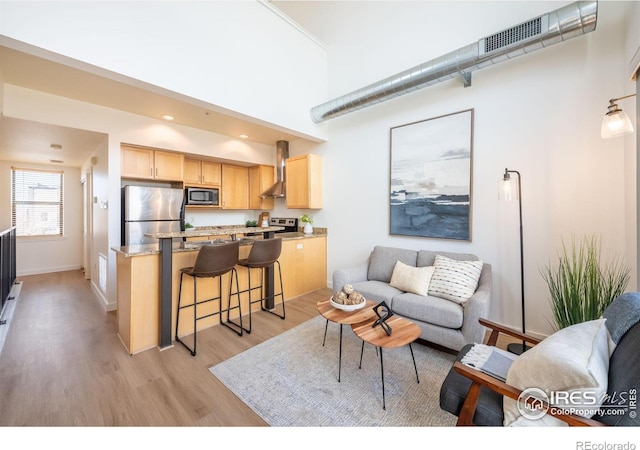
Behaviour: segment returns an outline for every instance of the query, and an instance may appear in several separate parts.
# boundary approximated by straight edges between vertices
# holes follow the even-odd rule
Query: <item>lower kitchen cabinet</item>
[[[159,324],[161,287],[160,278],[160,255],[154,252],[128,253],[127,247],[116,248],[117,266],[117,310],[118,334],[127,351],[132,355],[158,346],[160,330]],[[326,247],[326,236],[314,236],[300,239],[283,239],[282,251],[279,259],[282,271],[285,301],[306,293],[325,288],[327,284]],[[198,252],[194,250],[187,251],[174,251],[172,257],[172,317],[171,328],[173,336],[176,327],[178,294],[180,281],[180,268],[193,265]],[[199,279],[197,290],[199,301],[216,295],[218,287],[216,280],[210,279]],[[193,320],[191,311],[180,316],[180,335],[187,335],[193,333]],[[240,290],[246,289],[248,284],[246,267],[237,266]],[[214,315],[197,323],[198,331],[218,324],[218,316]],[[192,281],[183,284],[183,297],[187,302],[193,298]],[[252,245],[240,245],[239,258],[247,258]],[[218,302],[210,302],[200,311],[205,314],[216,310]],[[248,297],[245,292],[241,297],[243,313],[248,314]],[[228,292],[229,275],[224,275],[223,280],[223,292]],[[260,306],[256,303],[251,310],[259,311]],[[239,314],[235,310],[230,317],[235,318]],[[276,290],[280,287],[276,281]],[[280,302],[280,298],[276,297],[276,302]]]
[[[326,244],[326,237],[321,236],[301,239],[283,240],[281,256],[279,260],[283,271],[283,280],[285,299],[291,298],[320,289],[327,287],[327,267]]]

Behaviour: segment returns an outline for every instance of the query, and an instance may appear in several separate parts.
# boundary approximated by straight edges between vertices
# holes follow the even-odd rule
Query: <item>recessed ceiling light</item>
[[[53,150],[58,150],[58,151],[62,150],[62,146],[59,144],[51,144],[50,147]]]
[[[174,116],[167,114],[166,114],[162,116],[162,118],[168,121],[170,121],[174,120]]]
[[[48,160],[52,163],[62,164],[65,161],[60,160],[50,159]]]
[[[242,134],[238,136],[243,139],[247,139],[249,136],[245,134]]]

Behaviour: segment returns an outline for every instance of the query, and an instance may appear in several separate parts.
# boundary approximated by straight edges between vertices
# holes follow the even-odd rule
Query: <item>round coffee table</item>
[[[340,324],[339,355],[339,359],[338,382],[340,382],[341,370],[342,342],[342,326],[346,324],[349,325],[364,321],[368,319],[376,317],[372,308],[378,304],[372,300],[367,300],[365,306],[360,309],[352,311],[345,311],[332,306],[329,299],[317,302],[317,310],[327,321],[325,325],[325,329],[323,341],[323,346],[325,345],[328,323],[329,321]]]
[[[391,335],[387,335],[381,326],[372,326],[377,319],[374,312],[374,316],[362,322],[352,324],[352,329],[357,336],[363,340],[362,344],[360,362],[360,369],[362,362],[362,356],[365,342],[373,345],[380,349],[380,361],[382,385],[383,405],[383,409],[386,409],[385,398],[384,374],[383,355],[383,348],[395,348],[409,345],[413,362],[417,383],[419,383],[419,378],[411,343],[417,339],[421,333],[421,329],[414,323],[406,319],[396,316],[391,316],[386,322],[391,328]]]

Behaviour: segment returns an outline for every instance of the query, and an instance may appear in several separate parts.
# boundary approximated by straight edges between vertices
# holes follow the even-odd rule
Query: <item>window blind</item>
[[[11,193],[12,225],[16,227],[16,236],[63,236],[64,229],[63,180],[63,171],[54,171],[27,169],[12,167],[12,189]]]

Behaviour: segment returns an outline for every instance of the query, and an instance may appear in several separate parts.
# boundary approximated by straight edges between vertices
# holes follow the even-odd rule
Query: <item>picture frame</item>
[[[471,241],[473,138],[474,109],[469,109],[390,128],[390,234],[406,236]]]

